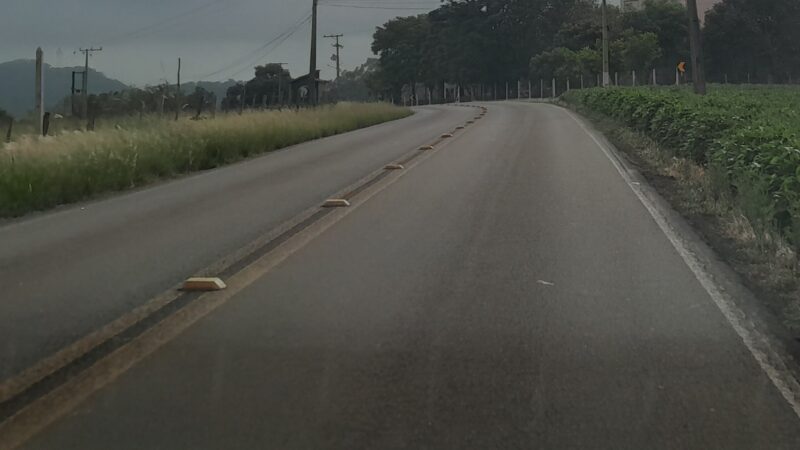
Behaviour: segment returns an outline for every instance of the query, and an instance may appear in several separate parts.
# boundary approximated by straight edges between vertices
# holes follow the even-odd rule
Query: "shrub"
[[[564,95],[564,101],[613,118],[657,141],[660,146],[706,167],[711,167],[726,180],[728,190],[754,225],[774,227],[796,246],[800,247],[800,143],[800,114],[796,105],[800,104],[800,89],[792,87],[729,87],[715,86],[708,96],[700,97],[683,88],[622,88],[574,90]],[[713,184],[717,186],[722,183],[716,179]]]

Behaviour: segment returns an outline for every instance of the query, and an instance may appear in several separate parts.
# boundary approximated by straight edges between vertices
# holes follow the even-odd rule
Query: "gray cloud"
[[[182,57],[184,80],[190,80],[211,74],[210,79],[247,78],[253,65],[269,61],[287,62],[294,75],[307,72],[310,26],[306,24],[279,46],[256,50],[307,16],[311,8],[311,0],[11,0],[3,0],[4,17],[0,30],[0,61],[32,57],[37,46],[43,46],[48,63],[61,66],[82,64],[81,56],[72,53],[80,46],[103,46],[104,51],[93,57],[90,65],[110,76],[126,82],[141,85],[157,83],[163,79],[174,80],[177,57]],[[370,56],[371,35],[376,27],[395,16],[416,14],[424,11],[332,7],[324,4],[352,4],[364,6],[414,7],[437,7],[439,0],[320,0],[319,34],[344,33],[342,63],[345,68],[353,68]],[[318,64],[326,78],[332,77],[330,41],[320,38]]]

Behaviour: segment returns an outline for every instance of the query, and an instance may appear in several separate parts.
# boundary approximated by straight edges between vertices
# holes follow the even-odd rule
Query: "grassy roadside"
[[[255,155],[307,141],[337,134],[405,117],[411,114],[409,110],[382,103],[364,104],[345,103],[313,110],[256,112],[218,117],[212,120],[170,122],[154,118],[124,122],[116,127],[93,132],[68,132],[45,138],[27,136],[0,147],[0,217],[11,217],[89,198],[99,194],[138,187],[157,180],[221,166]]]
[[[561,103],[588,117],[595,125],[640,171],[648,180],[695,228],[712,247],[741,276],[744,283],[754,292],[794,335],[800,334],[800,266],[798,262],[797,245],[787,238],[787,233],[771,220],[774,209],[773,203],[763,200],[768,196],[766,187],[757,180],[732,179],[729,174],[712,164],[699,162],[694,158],[678,149],[663,144],[645,132],[634,129],[629,124],[600,112],[573,98],[566,97]]]

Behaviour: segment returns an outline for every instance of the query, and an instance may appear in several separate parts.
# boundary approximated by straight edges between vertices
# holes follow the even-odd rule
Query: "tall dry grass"
[[[0,216],[9,217],[85,199],[98,194],[137,187],[159,179],[217,167],[255,155],[303,142],[372,125],[407,116],[411,111],[382,103],[363,104],[344,103],[312,110],[253,112],[237,115],[218,116],[212,120],[170,122],[151,118],[124,121],[115,127],[93,132],[66,132],[50,137],[25,136],[0,148]]]

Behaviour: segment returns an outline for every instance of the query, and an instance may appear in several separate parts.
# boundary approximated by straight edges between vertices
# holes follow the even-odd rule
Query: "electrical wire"
[[[303,19],[295,23],[285,30],[257,48],[238,58],[232,62],[217,70],[199,77],[199,79],[207,79],[226,72],[227,71],[244,65],[244,68],[230,75],[231,76],[237,75],[255,61],[261,59],[276,49],[303,26],[311,20],[310,10]]]

